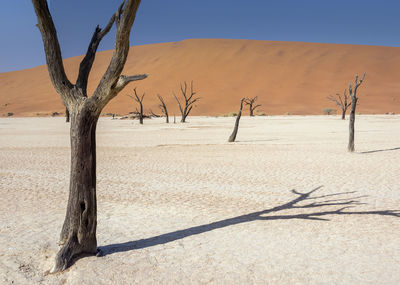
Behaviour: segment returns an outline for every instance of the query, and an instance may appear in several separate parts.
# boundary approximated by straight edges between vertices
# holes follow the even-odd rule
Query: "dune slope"
[[[354,81],[355,74],[367,72],[366,80],[359,90],[360,101],[358,111],[362,113],[373,113],[400,112],[400,67],[400,48],[394,47],[360,46],[352,45],[242,40],[210,39],[193,39],[184,41],[132,47],[124,70],[124,74],[149,73],[151,77],[141,82],[133,83],[108,105],[104,112],[124,114],[134,110],[136,106],[135,101],[124,95],[133,93],[133,88],[137,87],[139,93],[145,92],[144,106],[146,111],[159,112],[157,94],[162,95],[170,109],[170,113],[178,115],[177,104],[173,96],[174,91],[178,96],[180,82],[193,80],[195,89],[201,98],[197,106],[193,111],[193,115],[217,115],[233,111],[237,111],[241,97],[258,97],[262,106],[259,110],[269,114],[322,114],[322,109],[329,107],[338,109],[334,104],[326,99],[329,94],[342,93],[350,81]],[[44,115],[64,111],[62,103],[52,86],[45,65],[30,69],[0,74],[0,116],[12,112],[18,116],[29,116]],[[98,53],[90,79],[89,92],[93,90],[107,67],[112,51],[106,51]],[[65,59],[65,68],[72,82],[76,79],[78,67],[82,56]]]

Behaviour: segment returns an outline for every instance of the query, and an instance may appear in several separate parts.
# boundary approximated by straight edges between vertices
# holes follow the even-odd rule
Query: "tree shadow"
[[[255,212],[231,218],[168,233],[144,239],[122,243],[108,245],[99,247],[100,256],[110,255],[114,253],[123,252],[150,247],[171,242],[191,236],[207,232],[217,229],[258,220],[276,220],[299,219],[321,221],[329,221],[328,217],[335,215],[376,215],[400,217],[400,210],[366,211],[344,211],[357,205],[366,204],[360,202],[360,198],[368,196],[362,196],[346,198],[346,195],[354,194],[356,191],[338,193],[319,196],[310,196],[322,187],[322,185],[306,193],[301,193],[294,190],[290,191],[298,197],[282,205],[277,206],[273,208]],[[316,209],[310,213],[281,215],[268,215],[268,214],[291,209]],[[328,210],[324,207],[332,207],[335,206],[340,206],[340,208],[333,210]],[[299,206],[300,202],[305,202],[307,203]]]
[[[400,147],[395,147],[397,148],[387,149],[376,150],[368,151],[360,152],[360,154],[366,154],[379,152],[390,151],[400,150]]]

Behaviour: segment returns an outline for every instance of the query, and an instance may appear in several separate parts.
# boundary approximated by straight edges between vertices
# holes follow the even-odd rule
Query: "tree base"
[[[79,244],[77,237],[74,235],[70,237],[60,249],[55,258],[55,262],[53,268],[48,272],[52,274],[66,270],[71,264],[72,264],[73,260],[82,255],[94,255],[98,254],[96,240],[94,238],[94,242],[90,242],[86,245]]]

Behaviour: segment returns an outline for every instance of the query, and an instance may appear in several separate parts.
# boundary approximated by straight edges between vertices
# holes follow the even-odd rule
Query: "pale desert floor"
[[[66,272],[54,275],[44,274],[52,265],[67,203],[69,175],[69,129],[63,118],[0,118],[0,283],[5,284],[313,284],[400,284],[400,150],[400,116],[358,116],[356,120],[356,153],[347,153],[348,120],[343,121],[337,116],[294,116],[242,118],[236,144],[226,143],[232,129],[235,118],[190,117],[187,124],[165,124],[162,119],[146,120],[142,127],[135,121],[124,121],[101,118],[98,128],[98,244],[104,253],[104,257],[88,257],[80,259]]]

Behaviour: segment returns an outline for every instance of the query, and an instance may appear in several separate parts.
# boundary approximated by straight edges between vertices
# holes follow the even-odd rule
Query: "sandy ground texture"
[[[356,153],[347,153],[348,120],[343,121],[337,116],[320,116],[242,117],[237,142],[232,144],[226,142],[234,123],[235,118],[190,117],[187,124],[165,124],[162,118],[146,120],[142,127],[135,121],[100,119],[98,129],[98,244],[104,253],[103,257],[88,257],[77,260],[71,268],[61,274],[45,275],[46,270],[51,268],[66,208],[69,177],[69,129],[63,118],[0,118],[0,284],[400,284],[400,183],[400,116],[361,116],[356,119]]]

